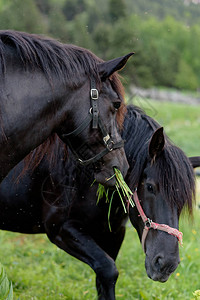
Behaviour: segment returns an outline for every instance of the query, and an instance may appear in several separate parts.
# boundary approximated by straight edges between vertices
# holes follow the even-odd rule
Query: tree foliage
[[[125,17],[126,15],[126,6],[124,0],[109,0],[109,11],[110,17],[112,22],[116,22],[120,19]]]
[[[45,34],[49,35],[67,43],[73,43],[90,49],[99,56],[105,60],[126,54],[134,50],[135,54],[128,64],[124,73],[127,82],[145,87],[153,86],[163,86],[189,89],[194,90],[200,87],[200,21],[199,17],[200,13],[200,5],[194,5],[185,6],[183,0],[167,0],[163,1],[155,0],[151,0],[147,1],[143,0],[98,0],[98,5],[96,1],[88,0],[28,0],[24,1],[18,0],[0,0],[0,29],[12,29]]]

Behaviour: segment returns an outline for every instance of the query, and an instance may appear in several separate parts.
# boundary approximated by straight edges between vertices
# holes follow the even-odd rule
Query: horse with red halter
[[[95,163],[101,159],[102,164],[96,169],[97,180],[103,184],[114,185],[114,180],[107,182],[106,178],[113,174],[113,167],[117,166],[125,175],[129,166],[124,153],[123,145],[118,128],[122,125],[124,112],[123,87],[115,71],[122,68],[133,53],[124,56],[107,62],[101,60],[88,50],[72,45],[62,44],[55,40],[31,34],[14,31],[0,31],[0,164],[0,182],[10,170],[32,150],[38,146],[54,133],[58,134],[62,140],[68,143],[78,158],[80,163]],[[43,153],[39,151],[37,158]]]
[[[181,234],[178,227],[180,213],[185,205],[192,212],[193,197],[195,192],[195,178],[191,162],[182,151],[170,141],[156,122],[134,106],[129,105],[123,128],[122,136],[125,140],[125,149],[130,168],[125,180],[134,192],[135,207],[127,206],[127,214],[123,209],[120,198],[116,192],[113,197],[109,219],[111,231],[108,222],[108,214],[109,204],[105,198],[101,199],[97,206],[97,182],[92,185],[93,179],[93,172],[90,166],[80,166],[73,158],[70,152],[66,153],[65,145],[56,136],[54,143],[50,145],[49,153],[33,171],[29,170],[20,178],[24,165],[24,161],[11,171],[0,187],[0,229],[26,233],[46,233],[50,241],[69,254],[89,265],[96,274],[96,285],[99,300],[115,300],[115,284],[118,276],[118,272],[115,262],[125,235],[125,224],[129,218],[135,228],[142,243],[146,258],[145,263],[147,275],[153,280],[165,282],[175,270],[180,262],[178,245],[181,240]]]

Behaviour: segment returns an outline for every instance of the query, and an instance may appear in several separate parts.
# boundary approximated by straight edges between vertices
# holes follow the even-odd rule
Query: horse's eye
[[[154,193],[154,190],[152,185],[151,184],[147,184],[147,191],[150,193]]]
[[[116,110],[118,110],[120,108],[121,104],[121,102],[113,102],[113,105]]]

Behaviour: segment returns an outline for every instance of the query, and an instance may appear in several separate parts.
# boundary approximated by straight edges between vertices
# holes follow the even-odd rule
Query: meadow
[[[93,271],[86,265],[65,253],[49,242],[45,235],[26,235],[2,231],[0,233],[0,260],[6,271],[8,278],[12,281],[14,292],[14,300],[79,300],[86,299],[91,300],[96,299],[95,278]],[[167,300],[179,299],[190,300],[194,298],[193,291],[200,289],[200,236],[199,232],[200,226],[200,210],[197,208],[200,203],[200,179],[197,179],[197,202],[193,220],[188,220],[187,215],[182,215],[180,223],[180,229],[183,233],[183,247],[180,247],[180,251],[181,263],[175,272],[166,283],[162,283],[154,282],[147,277],[144,265],[145,256],[143,252],[136,232],[128,222],[127,227],[127,233],[116,263],[120,274],[116,287],[116,295],[117,299],[128,300],[136,300],[140,299],[147,300]],[[183,149],[188,156],[200,155],[200,106],[194,106],[171,103],[162,103],[150,100],[135,98],[134,103],[142,107],[162,125],[172,141]]]

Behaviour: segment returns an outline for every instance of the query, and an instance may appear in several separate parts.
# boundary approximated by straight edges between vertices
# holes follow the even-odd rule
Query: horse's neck
[[[0,136],[1,144],[2,144],[0,156],[0,173],[1,177],[5,176],[9,170],[17,164],[21,160],[32,150],[42,143],[47,137],[49,137],[62,119],[67,116],[68,106],[69,105],[67,95],[68,91],[64,86],[58,85],[51,86],[44,76],[40,73],[20,72],[11,72],[8,67],[4,85],[2,88],[0,106],[1,115],[0,126],[1,131]]]

